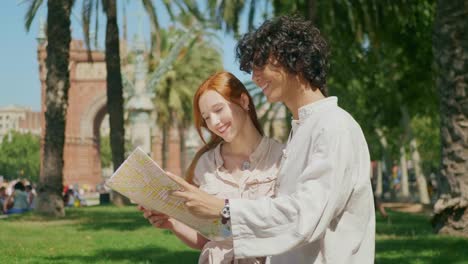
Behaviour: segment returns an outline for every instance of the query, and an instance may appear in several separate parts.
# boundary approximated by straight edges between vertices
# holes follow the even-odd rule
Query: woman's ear
[[[248,111],[250,110],[249,107],[249,98],[247,94],[243,93],[241,95],[241,105],[244,110]]]

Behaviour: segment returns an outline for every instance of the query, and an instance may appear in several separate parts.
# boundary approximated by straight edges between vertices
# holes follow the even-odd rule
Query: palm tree
[[[241,15],[247,7],[247,24],[248,30],[253,29],[253,24],[256,13],[258,12],[257,5],[259,1],[253,0],[248,1],[240,0],[208,0],[207,2],[209,13],[210,18],[208,20],[212,21],[216,25],[223,28],[227,33],[233,33],[237,38],[239,35],[239,23]],[[268,4],[268,1],[263,1],[267,4]]]
[[[107,107],[109,115],[112,158],[115,171],[125,159],[125,137],[123,107],[123,90],[120,60],[119,37],[119,31],[117,21],[117,5],[115,0],[103,0],[103,10],[107,17],[106,36],[106,56],[107,78]],[[141,1],[150,18],[152,33],[152,58],[159,61],[159,53],[154,51],[159,51],[160,41],[159,33],[160,29],[157,14],[153,5],[152,1],[146,0]],[[89,30],[93,7],[98,9],[99,1],[88,0],[83,2],[82,17],[85,39],[88,49],[90,46]],[[125,204],[130,202],[118,193],[113,193],[113,204]],[[164,1],[166,10],[173,17],[170,4]],[[98,19],[98,12],[96,12],[96,26]]]
[[[448,188],[444,190],[444,194],[437,202],[434,208],[435,214],[433,221],[434,229],[440,233],[456,234],[466,236],[468,235],[468,132],[467,104],[468,84],[468,37],[468,29],[466,25],[466,19],[468,15],[467,0],[444,1],[440,0],[437,3],[437,12],[434,29],[433,47],[437,69],[437,85],[440,95],[441,129],[442,152],[441,157],[441,174],[448,184]]]
[[[123,89],[121,72],[120,57],[119,32],[117,21],[117,5],[116,0],[103,0],[103,8],[107,18],[106,33],[106,45],[105,52],[107,75],[106,79],[107,83],[107,110],[109,114],[111,148],[113,165],[115,171],[125,159],[125,140],[123,100]],[[128,199],[114,191],[112,198],[113,203],[117,205],[122,205],[130,203]]]
[[[106,57],[107,79],[107,95],[108,93],[107,107],[109,114],[111,133],[111,140],[112,158],[115,170],[124,160],[124,139],[123,116],[123,112],[122,79],[120,69],[119,38],[117,19],[117,6],[115,0],[103,0],[102,2],[104,11],[107,17],[106,36]],[[89,23],[93,8],[99,9],[99,1],[94,2],[90,0],[85,0],[83,3],[82,15],[83,21],[83,27],[85,34],[85,41],[89,50],[90,46],[89,31]],[[42,2],[41,0],[36,0],[31,3],[26,16],[26,27],[29,28],[36,13]],[[71,9],[73,5],[74,1],[70,1],[70,10],[68,10],[68,37],[63,39],[68,41],[68,46],[71,38],[71,31],[69,30]],[[122,196],[117,194],[113,196],[114,203],[121,204],[129,202]],[[60,185],[61,187],[63,177],[61,177]],[[63,158],[62,159],[61,168],[63,168]],[[69,84],[67,79],[67,92]],[[89,53],[90,58],[92,61],[91,53]],[[67,66],[68,64],[68,55],[67,53]],[[51,45],[48,45],[48,52]],[[68,65],[66,68],[68,75]],[[64,154],[62,149],[61,155]],[[48,22],[48,30],[49,28],[49,20]],[[44,156],[44,164],[46,157]],[[96,25],[98,23],[96,18]],[[67,52],[69,51],[67,46]]]
[[[160,82],[150,86],[154,91],[157,96],[154,103],[157,107],[157,123],[162,131],[162,147],[161,152],[163,169],[167,167],[167,161],[169,134],[171,128],[177,128],[180,142],[181,162],[181,171],[185,170],[186,160],[185,132],[191,123],[192,119],[192,101],[193,95],[199,84],[210,75],[222,68],[220,52],[214,49],[199,36],[194,38],[194,42],[190,46],[184,48],[179,52],[171,70],[162,76]],[[178,33],[176,30],[164,31],[160,31],[161,41],[161,49],[160,53],[167,60],[170,51],[169,38],[173,38]]]
[[[383,134],[375,134],[376,130],[383,131],[399,126],[402,136],[403,145],[397,140],[391,140],[393,144],[404,146],[408,145],[415,169],[421,203],[429,204],[426,179],[423,173],[417,140],[411,132],[411,121],[416,112],[421,114],[421,108],[417,98],[428,98],[426,102],[435,108],[436,102],[431,81],[431,53],[426,44],[430,39],[430,34],[420,33],[414,35],[414,31],[430,32],[433,8],[433,0],[412,2],[363,0],[358,2],[349,0],[343,1],[302,0],[292,1],[276,0],[272,2],[275,15],[297,12],[311,20],[320,28],[331,45],[333,55],[331,59],[332,69],[329,80],[331,92],[340,96],[340,104],[350,109],[364,127],[367,137],[380,138]],[[356,101],[364,103],[365,107],[358,107]],[[371,77],[371,81],[362,80],[364,76]],[[361,87],[370,88],[362,91]],[[376,99],[368,94],[375,94]],[[373,120],[370,125],[368,120]]]
[[[107,18],[106,35],[106,56],[107,78],[107,93],[108,95],[107,106],[109,114],[111,133],[111,144],[113,165],[115,169],[124,161],[125,145],[124,139],[123,112],[123,105],[122,78],[120,68],[119,39],[119,33],[117,21],[117,5],[115,0],[103,0],[102,5]],[[83,2],[82,14],[85,39],[88,49],[90,48],[89,28],[93,7],[96,9],[96,37],[97,33],[99,1],[85,0]],[[153,34],[152,41],[157,41],[157,33],[159,29],[159,25],[154,7],[151,0],[141,0],[151,19]],[[70,17],[71,11],[74,1],[66,1],[62,5],[67,9],[65,14],[68,18],[66,29],[68,36],[62,40],[67,42],[67,48],[63,50],[63,46],[52,45],[52,50],[69,51],[69,43],[71,39],[70,24]],[[28,30],[43,0],[35,0],[30,3],[26,17],[26,27]],[[56,154],[60,156],[61,162],[57,162],[60,168],[60,184],[55,187],[60,190],[60,196],[61,196],[63,180],[62,170],[63,166],[63,149],[64,135],[60,143],[60,137],[56,137],[61,145],[61,150]],[[69,53],[66,56],[66,67],[62,66],[61,71],[66,71],[67,75],[66,85],[65,87],[58,85],[56,89],[60,88],[64,91],[60,94],[64,99],[67,99],[69,83],[68,76],[68,59]],[[176,3],[181,10],[181,14],[186,14],[188,11],[200,17],[197,9],[192,7],[184,9],[181,1],[176,1]],[[65,128],[66,100],[59,110],[62,109],[63,119],[58,118],[54,120],[58,122],[63,121],[63,129]],[[128,202],[123,196],[116,194],[113,199],[115,204],[120,204]],[[50,27],[57,31],[57,25],[64,26],[64,23],[55,23],[51,27],[49,19],[53,14],[49,9],[48,22],[48,33]],[[171,6],[168,2],[164,1],[166,9],[173,17],[171,10]],[[54,115],[48,118],[46,113],[46,122],[50,120],[54,119]],[[49,1],[48,4],[53,3],[55,8],[58,1]],[[52,19],[58,19],[62,17],[53,15]],[[57,178],[53,183],[57,185],[59,181]],[[49,139],[46,130],[46,140]],[[49,52],[50,45],[48,45],[47,52]],[[60,71],[56,73],[52,71],[52,73],[58,75]],[[48,159],[45,158],[44,167]],[[51,79],[56,79],[56,77],[51,77]],[[59,36],[64,37],[61,33]],[[55,41],[61,40],[56,38]]]
[[[38,188],[38,201],[37,208],[38,212],[56,216],[65,216],[62,194],[63,185],[63,154],[65,138],[65,129],[68,100],[68,90],[70,86],[68,64],[69,66],[69,51],[71,39],[70,23],[70,15],[74,0],[49,0],[47,3],[47,54],[46,63],[47,71],[45,104],[46,108],[45,115],[46,128],[45,129],[42,170],[41,170]],[[42,1],[32,1],[26,15],[26,28],[29,29],[33,18]]]

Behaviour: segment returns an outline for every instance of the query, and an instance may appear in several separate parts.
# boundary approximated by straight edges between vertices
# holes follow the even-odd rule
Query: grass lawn
[[[119,208],[111,206],[96,206],[90,207],[66,209],[66,217],[62,219],[49,219],[30,214],[20,216],[16,215],[0,221],[0,263],[140,263],[196,263],[198,258],[198,252],[191,250],[180,242],[170,232],[153,228],[134,206]]]
[[[425,215],[396,212],[390,211],[388,220],[386,220],[377,215],[376,264],[424,264],[428,263],[435,264],[457,264],[468,263],[468,239],[464,238],[437,235],[433,233],[430,224],[430,217]]]
[[[60,219],[51,219],[29,214],[0,219],[0,263],[197,263],[198,252],[186,247],[167,231],[159,230],[151,227],[135,207],[118,208],[110,206],[97,206],[95,207],[67,209],[67,217]],[[378,217],[377,230],[377,264],[392,263],[402,264],[417,263],[440,263],[444,264],[457,263],[468,263],[468,239],[440,236],[432,234],[427,216],[394,212],[390,212],[390,220],[385,220]]]

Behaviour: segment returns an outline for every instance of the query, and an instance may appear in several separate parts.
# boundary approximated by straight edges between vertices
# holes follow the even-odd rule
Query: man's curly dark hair
[[[245,34],[238,43],[236,49],[236,56],[240,63],[240,70],[250,73],[254,67],[262,68],[267,64],[270,56],[278,61],[288,72],[301,75],[314,87],[319,88],[324,95],[327,96],[326,85],[327,72],[329,67],[328,62],[328,58],[329,52],[327,43],[321,35],[319,30],[310,22],[298,16],[282,16],[266,21],[255,31]]]

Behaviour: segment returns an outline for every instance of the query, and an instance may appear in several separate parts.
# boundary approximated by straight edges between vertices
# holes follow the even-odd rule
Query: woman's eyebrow
[[[213,105],[210,107],[211,109],[215,108],[219,106],[223,106],[224,105],[221,101],[220,103],[217,103]],[[200,114],[201,112],[202,118],[205,114],[205,112],[201,111]]]
[[[213,105],[212,105],[211,109],[212,107],[212,109],[218,107],[218,106],[222,106],[224,104],[220,102],[221,103],[217,103]]]

